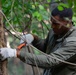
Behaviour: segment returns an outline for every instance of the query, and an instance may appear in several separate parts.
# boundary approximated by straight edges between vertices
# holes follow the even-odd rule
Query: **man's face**
[[[60,16],[53,16],[51,19],[51,24],[52,22],[51,26],[53,30],[56,35],[62,35],[66,33],[70,28],[66,26],[69,25],[70,27],[70,22],[64,19],[59,17]]]

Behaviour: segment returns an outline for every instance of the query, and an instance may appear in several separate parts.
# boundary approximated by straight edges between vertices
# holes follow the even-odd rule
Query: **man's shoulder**
[[[76,38],[76,27],[74,25],[71,30],[71,32],[70,36],[75,36]]]
[[[71,27],[75,30],[76,30],[76,26]]]
[[[65,39],[68,41],[76,41],[76,27],[71,28],[73,29],[73,30],[70,35]]]
[[[76,26],[75,26],[71,29],[73,29],[72,36],[76,36]]]

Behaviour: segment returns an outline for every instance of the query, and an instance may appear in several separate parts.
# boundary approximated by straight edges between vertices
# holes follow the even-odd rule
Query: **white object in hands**
[[[17,57],[17,53],[16,49],[8,48],[4,47],[6,48],[0,48],[0,53],[3,58],[1,59],[3,60],[7,58],[13,57]]]
[[[35,39],[34,38],[32,34],[24,34],[26,35],[22,35],[20,42],[20,44],[24,42],[26,42],[28,44],[33,43],[31,42]]]

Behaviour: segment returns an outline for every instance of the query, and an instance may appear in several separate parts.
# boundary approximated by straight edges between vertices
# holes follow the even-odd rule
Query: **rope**
[[[25,41],[25,39],[21,37],[19,33],[13,28],[13,24],[12,26],[9,21],[5,15],[2,11],[1,9],[0,12],[2,15],[3,15],[7,22],[15,33],[16,33],[16,36],[24,41]]]
[[[56,19],[51,15],[51,16],[56,22],[60,24],[59,30],[61,27],[61,26],[65,26],[63,27],[70,28],[66,25],[65,25]],[[72,22],[71,20],[67,20],[69,21],[68,24]],[[51,23],[51,22],[50,21],[50,23]]]
[[[37,68],[37,71],[38,71],[38,75],[40,75],[40,72],[36,61],[33,54],[33,49],[30,48],[31,47],[30,44],[27,42],[27,40],[26,40],[26,35],[25,38],[24,38],[27,43],[27,45],[29,48],[31,53],[34,59],[35,64]],[[35,56],[36,56],[36,53]],[[25,34],[24,34],[25,35]]]
[[[29,44],[30,51],[34,59],[35,64],[37,68],[38,74],[39,75],[40,75],[40,71],[36,61],[33,54],[33,48],[32,51],[30,47],[31,47]],[[36,54],[35,55],[36,57]]]
[[[13,28],[13,24],[12,26],[9,21],[3,12],[0,10],[0,13],[3,15],[7,22],[15,33],[18,34],[15,36],[20,37],[21,37],[19,33]]]
[[[35,47],[33,45],[29,44],[30,47],[31,45],[31,47],[36,49],[38,51],[46,56],[47,56],[54,59],[64,63],[69,65],[76,66],[76,64],[65,61],[60,59],[56,57],[53,57],[39,50]],[[22,37],[18,34],[20,33],[18,33],[17,32],[10,23],[3,12],[0,10],[0,12],[4,17],[8,23],[15,33],[17,33],[17,35],[17,36]],[[22,39],[22,40],[26,41],[23,39]],[[63,25],[63,24],[62,23],[62,25]]]
[[[34,48],[39,52],[45,55],[46,56],[59,61],[69,65],[76,66],[76,64],[69,62],[62,60],[56,57],[53,57],[39,50],[35,47],[33,45],[29,44],[32,48]]]
[[[27,42],[26,38],[27,37],[23,38],[22,38],[18,32],[13,28],[13,25],[11,25],[4,13],[0,10],[0,13],[3,15],[7,22],[15,33],[16,33],[16,36],[22,39],[22,40]],[[38,72],[38,75],[40,75],[40,73],[36,60],[34,59]],[[33,54],[33,53],[30,49],[32,56]],[[27,43],[27,44],[28,44],[29,43]]]

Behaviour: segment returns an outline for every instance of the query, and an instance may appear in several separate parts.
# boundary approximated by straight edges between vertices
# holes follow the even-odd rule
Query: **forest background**
[[[46,38],[48,32],[51,27],[50,20],[50,14],[51,12],[55,7],[56,6],[61,3],[66,3],[67,5],[68,6],[72,8],[74,13],[73,18],[73,22],[75,26],[76,24],[76,1],[74,0],[0,0],[0,5],[2,10],[2,14],[4,17],[3,22],[5,30],[5,32],[7,43],[7,47],[12,48],[17,48],[18,44],[19,46],[20,40],[19,35],[21,35],[27,32],[30,33],[34,34],[40,37],[41,38]],[[20,61],[19,59],[15,58],[14,59],[12,58],[10,59],[9,57],[8,62],[8,71],[9,75],[38,75],[38,71],[37,67],[32,67]],[[43,71],[44,70],[39,68],[40,72],[40,75],[42,74]],[[39,54],[39,52],[35,50],[34,52],[35,54]],[[62,9],[60,8],[59,8],[60,10]]]

